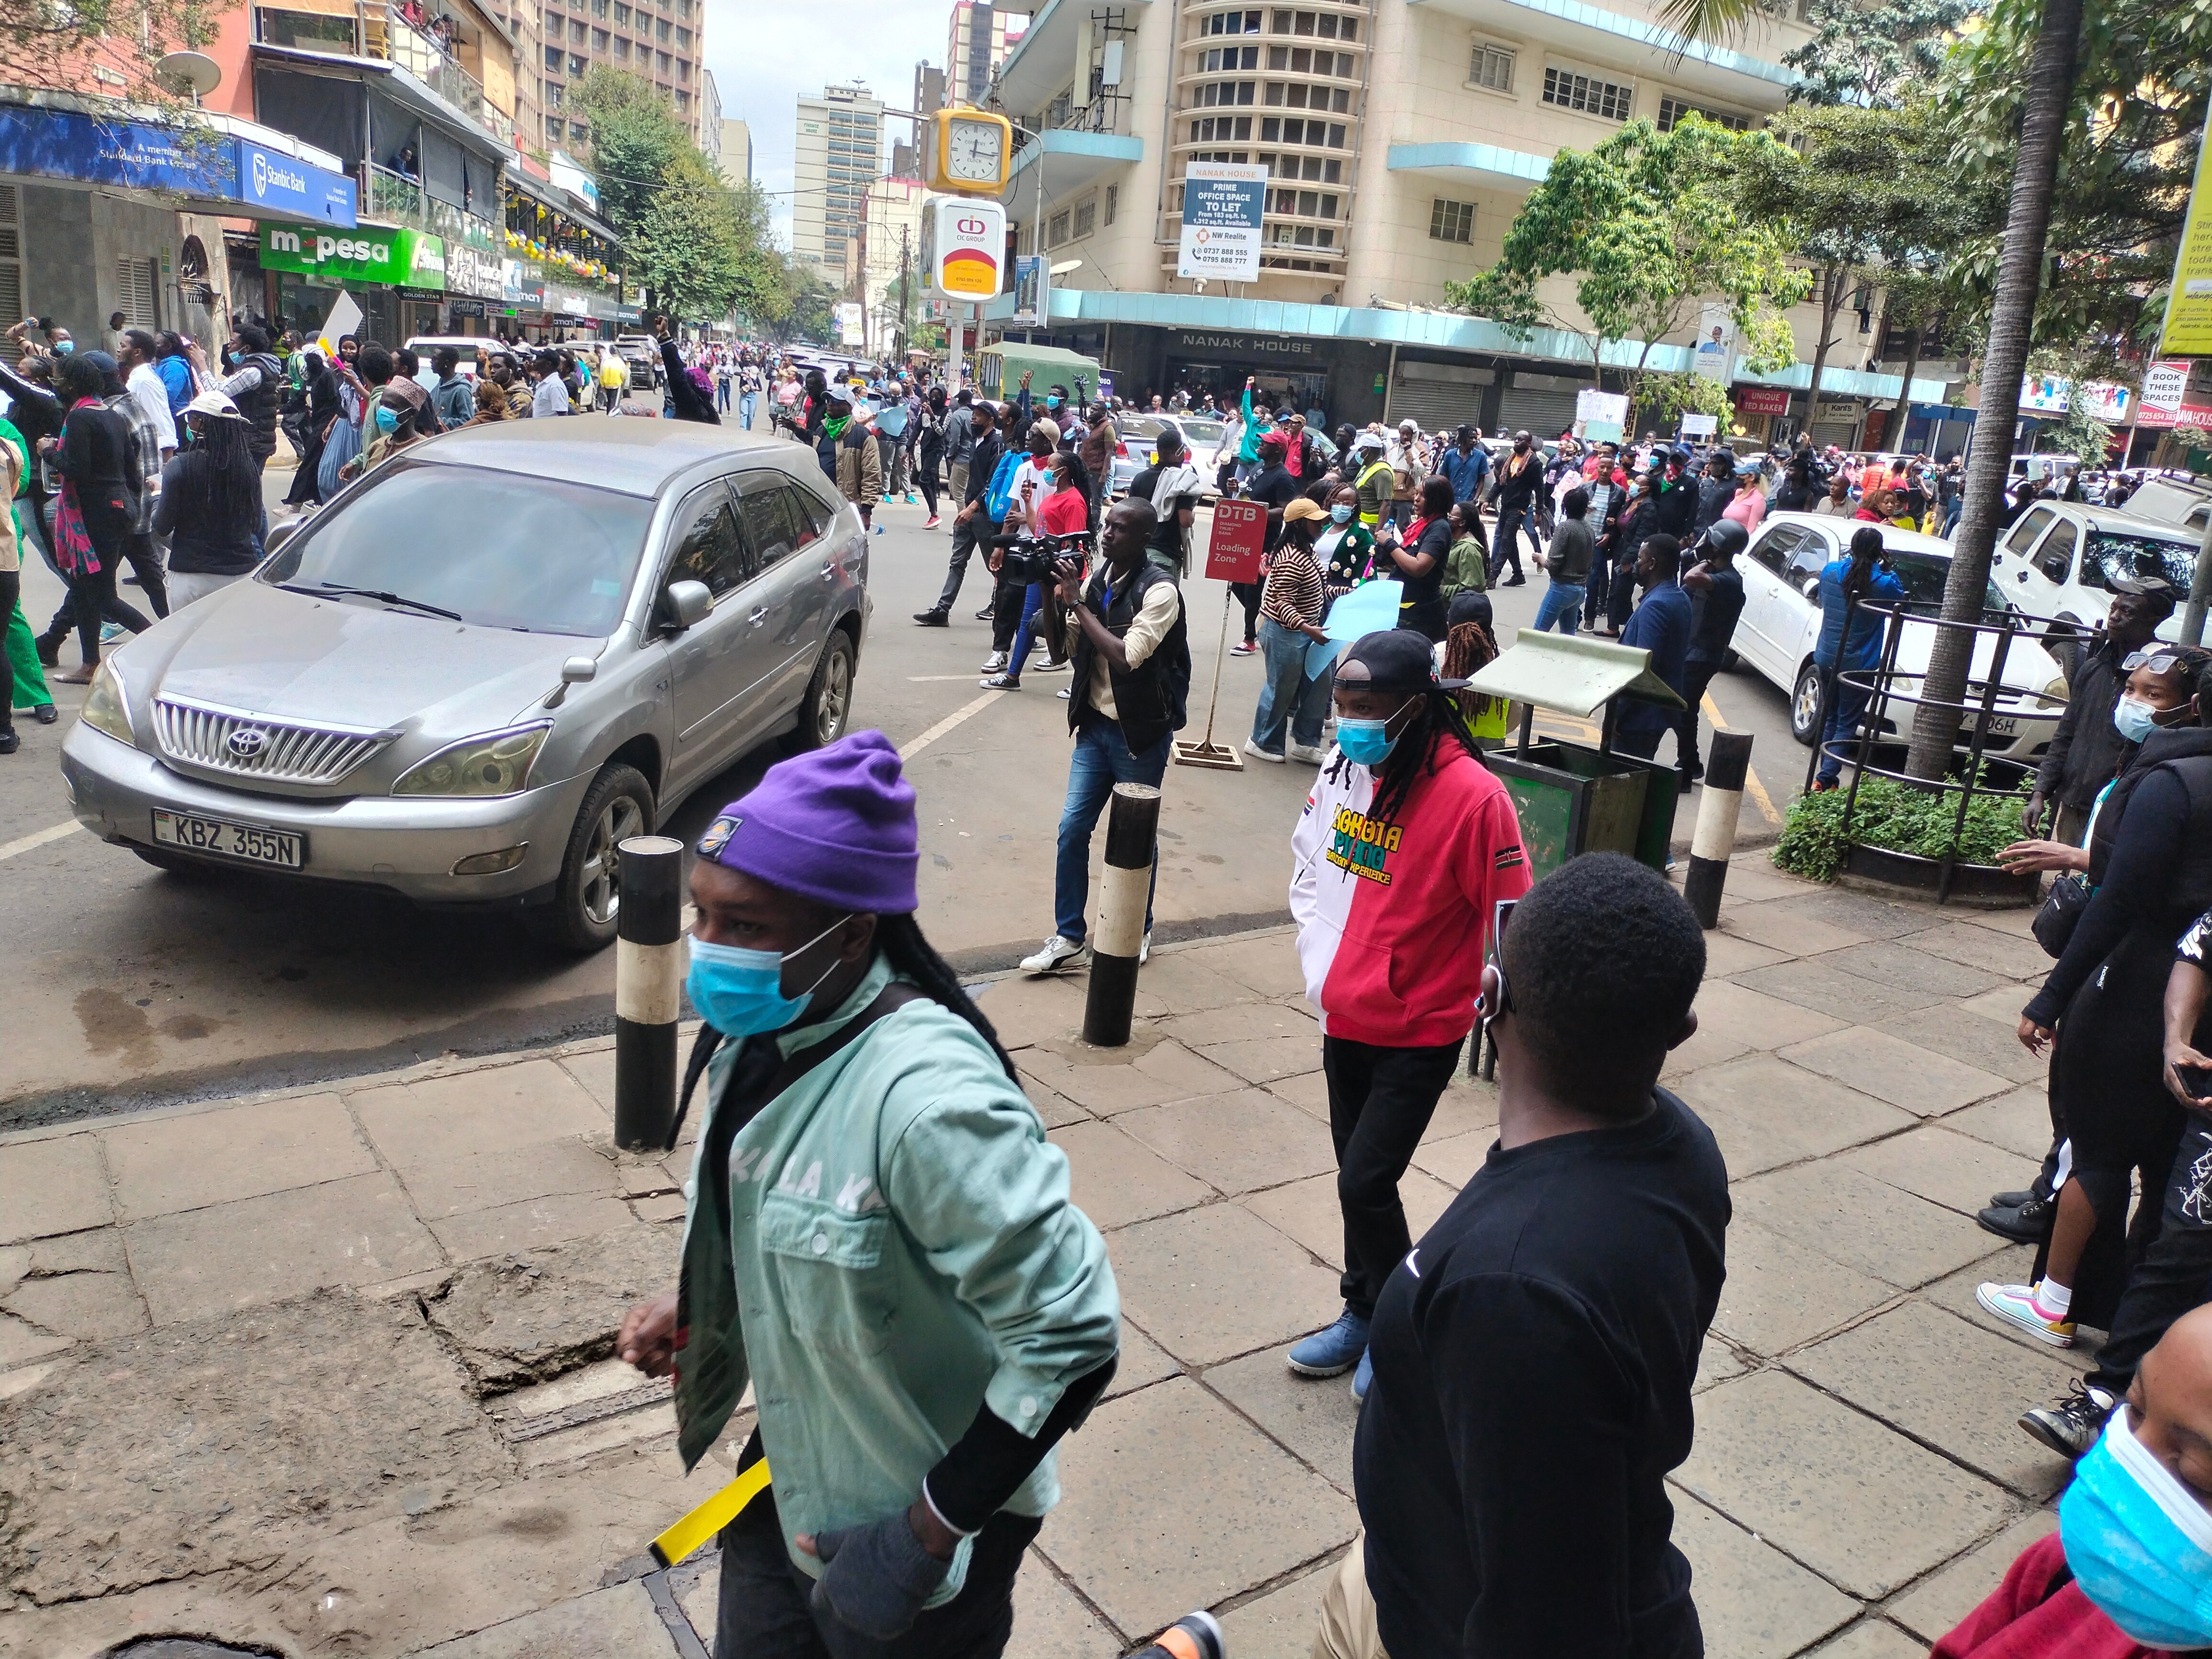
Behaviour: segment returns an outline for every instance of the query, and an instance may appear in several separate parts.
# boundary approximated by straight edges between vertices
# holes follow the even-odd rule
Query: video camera
[[[1095,533],[1088,529],[1060,535],[1012,535],[993,538],[992,545],[1006,549],[1000,572],[1005,580],[1016,584],[1049,583],[1057,580],[1055,566],[1060,558],[1072,555],[1081,560],[1091,552]]]

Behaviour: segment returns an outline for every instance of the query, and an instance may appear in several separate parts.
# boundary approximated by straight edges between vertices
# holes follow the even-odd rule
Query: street
[[[240,876],[167,875],[73,828],[56,758],[83,690],[57,686],[59,724],[21,723],[22,750],[0,764],[0,878],[11,898],[16,989],[0,1018],[0,1128],[351,1076],[440,1056],[500,1052],[611,1030],[613,952],[579,960],[546,951],[506,915],[422,910],[375,893]],[[878,507],[870,580],[874,611],[860,661],[853,726],[879,727],[902,749],[921,799],[921,924],[963,973],[1006,969],[1050,932],[1054,835],[1066,780],[1065,677],[1031,674],[1018,694],[978,690],[990,628],[974,615],[989,597],[980,561],[971,567],[949,630],[917,629],[909,616],[932,602],[944,578],[949,525],[923,531],[923,507]],[[1311,773],[1248,761],[1241,774],[1171,766],[1164,809],[1157,938],[1162,944],[1285,921],[1289,836]],[[1758,789],[1746,792],[1739,844],[1770,840],[1802,778],[1805,750],[1789,739],[1784,694],[1743,670],[1715,679],[1709,699],[1729,729],[1753,732]],[[1200,736],[1222,633],[1225,589],[1195,575],[1187,584],[1194,671],[1190,737]],[[750,754],[678,806],[666,831],[690,842],[775,758],[773,747]],[[1223,660],[1216,738],[1236,747],[1249,732],[1261,659]],[[1545,580],[1495,594],[1501,647],[1534,617]],[[40,627],[59,600],[59,583],[35,561],[25,571],[24,612]],[[1695,794],[1678,810],[1675,844],[1686,848],[1696,810]],[[1594,740],[1595,729],[1543,717],[1538,728]],[[271,468],[264,491],[273,505],[289,486],[290,471]]]

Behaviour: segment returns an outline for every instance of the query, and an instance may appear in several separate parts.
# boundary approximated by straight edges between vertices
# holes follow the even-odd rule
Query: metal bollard
[[[678,1024],[687,957],[681,935],[684,842],[667,837],[644,835],[619,843],[619,902],[616,967],[616,1143],[623,1152],[664,1150],[677,1106]]]
[[[1121,782],[1112,791],[1104,852],[1104,869],[1098,921],[1091,939],[1092,951],[1082,1038],[1094,1046],[1121,1046],[1128,1042],[1143,943],[1161,799],[1158,787]]]
[[[1684,888],[1685,896],[1702,929],[1716,928],[1745,786],[1753,737],[1748,733],[1716,731],[1712,738]]]

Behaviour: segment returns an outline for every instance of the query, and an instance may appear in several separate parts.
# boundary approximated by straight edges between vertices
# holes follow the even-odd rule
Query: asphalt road
[[[63,722],[45,727],[18,719],[21,750],[0,761],[0,879],[10,935],[11,994],[0,1001],[0,1127],[356,1074],[441,1054],[500,1051],[611,1029],[613,952],[580,960],[548,952],[506,918],[419,910],[374,892],[269,883],[248,874],[176,877],[72,829],[57,760],[82,689],[58,686]],[[879,508],[870,574],[874,611],[857,679],[854,725],[878,726],[904,750],[921,805],[921,921],[933,941],[965,971],[1005,969],[1052,930],[1052,871],[1066,771],[1065,678],[1032,674],[1016,695],[982,692],[976,671],[990,645],[979,568],[972,568],[950,629],[916,629],[908,616],[933,600],[945,575],[947,530],[923,531],[924,507]],[[1249,764],[1242,773],[1170,767],[1163,816],[1158,937],[1187,938],[1284,920],[1288,836],[1311,776],[1304,767]],[[1746,671],[1717,678],[1709,698],[1728,727],[1757,734],[1753,762],[1761,786],[1747,795],[1739,834],[1771,836],[1802,774],[1805,750],[1789,739],[1784,695]],[[1187,585],[1195,674],[1192,738],[1203,730],[1227,595],[1222,585],[1195,578]],[[775,757],[765,749],[743,758],[676,809],[667,832],[690,839]],[[1216,736],[1241,745],[1257,697],[1258,658],[1224,660]],[[59,586],[42,567],[25,570],[25,611],[39,627],[59,600]],[[1532,622],[1544,579],[1496,596],[1503,630]],[[1677,843],[1687,842],[1695,799],[1677,817]],[[1540,727],[1595,738],[1595,731],[1547,720]],[[290,474],[271,472],[270,499],[281,498]]]

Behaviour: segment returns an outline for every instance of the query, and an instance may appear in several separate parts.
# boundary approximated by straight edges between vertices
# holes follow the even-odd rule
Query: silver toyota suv
[[[269,556],[254,574],[179,611],[105,661],[63,750],[63,768],[80,823],[165,870],[230,866],[385,888],[419,902],[520,904],[550,939],[580,951],[604,947],[616,935],[617,843],[656,826],[688,791],[772,737],[817,746],[844,732],[867,614],[867,536],[804,447],[710,426],[656,420],[574,417],[510,422],[459,430],[396,455],[308,521],[273,530]]]

